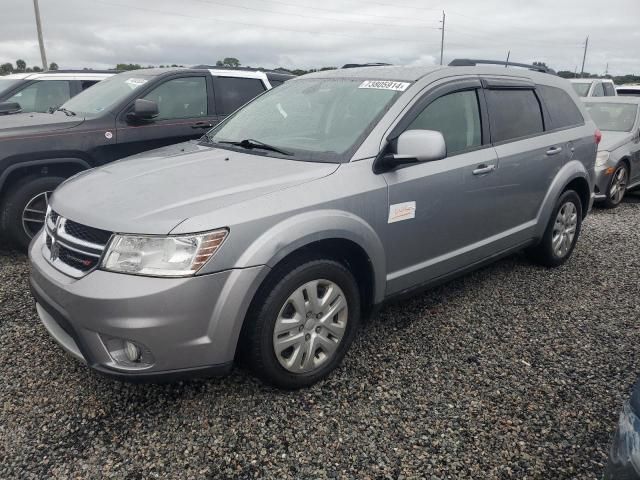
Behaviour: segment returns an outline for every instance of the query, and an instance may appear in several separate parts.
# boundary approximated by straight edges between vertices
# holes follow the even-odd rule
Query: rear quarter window
[[[604,92],[605,92],[605,96],[615,96],[616,94],[615,90],[614,85],[608,82],[603,82]]]
[[[567,128],[584,124],[584,119],[579,109],[569,95],[565,91],[560,88],[542,85],[537,85],[537,92],[540,94],[549,114],[551,122],[551,129]]]
[[[490,89],[485,91],[489,110],[492,143],[497,143],[542,133],[544,129],[542,114],[540,104],[533,90],[525,89],[512,90],[508,89]]]

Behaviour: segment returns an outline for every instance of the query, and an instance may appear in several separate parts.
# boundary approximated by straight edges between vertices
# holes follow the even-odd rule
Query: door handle
[[[556,146],[552,147],[548,150],[546,151],[546,155],[550,156],[555,155],[561,152],[562,151],[562,147],[554,147]]]
[[[490,173],[494,171],[496,167],[495,164],[488,165],[484,164],[480,164],[475,170],[472,171],[473,175],[481,175]]]
[[[192,130],[193,129],[198,129],[211,128],[214,126],[210,123],[206,122],[198,122],[196,123],[191,125]]]

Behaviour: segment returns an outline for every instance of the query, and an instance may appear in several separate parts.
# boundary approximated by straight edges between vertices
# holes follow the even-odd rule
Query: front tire
[[[565,263],[570,257],[575,247],[581,230],[582,216],[582,204],[580,198],[574,190],[568,190],[563,193],[557,201],[541,242],[529,251],[532,261],[548,267],[557,267]]]
[[[38,233],[44,224],[44,218],[50,194],[66,179],[62,177],[44,176],[28,176],[21,179],[11,188],[7,192],[2,205],[2,211],[0,215],[2,234],[16,247],[25,251],[34,235]]]
[[[240,347],[243,359],[254,373],[266,383],[285,389],[295,389],[310,386],[328,375],[343,359],[353,340],[359,324],[361,307],[358,286],[351,272],[340,263],[330,259],[321,258],[303,261],[297,264],[284,264],[273,271],[260,289],[251,305],[243,330]]]
[[[625,195],[629,176],[628,168],[624,162],[620,162],[617,166],[610,183],[606,193],[606,198],[602,204],[607,208],[615,208],[620,204]]]

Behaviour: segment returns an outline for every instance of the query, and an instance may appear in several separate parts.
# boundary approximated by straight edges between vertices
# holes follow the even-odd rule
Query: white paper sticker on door
[[[415,218],[416,205],[415,201],[414,201],[395,204],[390,205],[388,220],[388,223],[393,223],[401,221]]]

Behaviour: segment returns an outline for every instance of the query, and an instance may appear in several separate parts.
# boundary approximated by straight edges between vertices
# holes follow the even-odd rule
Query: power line
[[[218,17],[208,17],[200,15],[196,16],[162,10],[153,9],[139,6],[121,4],[99,0],[94,0],[94,3],[115,7],[119,7],[128,10],[132,9],[178,17],[200,20],[209,20],[221,23],[229,23],[252,27],[268,31],[273,30],[283,31],[313,35],[351,38],[358,40],[363,40],[363,37],[339,33],[319,32],[310,32],[307,30],[279,27],[281,26],[267,27],[262,24],[226,19],[222,20]],[[365,38],[379,40],[387,42],[392,41],[396,42],[416,44],[415,40],[402,39],[387,37],[374,37],[368,36]]]
[[[387,20],[387,19],[400,20],[404,21],[411,20],[411,18],[386,15],[379,15],[368,13],[353,13],[342,10],[329,9],[320,7],[313,7],[313,6],[290,3],[278,0],[267,0],[268,3],[273,3],[302,9],[306,9],[334,13],[351,15],[355,15],[364,17],[381,18]],[[417,23],[410,26],[431,26],[431,25],[424,23]],[[404,25],[393,25],[396,26],[406,26]]]
[[[434,8],[420,7],[401,4],[392,4],[380,2],[366,0],[364,3],[368,5],[379,5],[384,6],[398,10],[398,8],[406,8],[425,11],[438,11],[440,8]],[[363,3],[356,0],[351,0],[352,2],[355,1],[358,3]]]
[[[250,7],[221,2],[214,0],[193,0],[203,3],[227,7],[258,12],[265,13],[298,17],[303,18],[310,18],[316,20],[321,20],[317,16],[301,14],[282,12],[254,7]],[[417,28],[425,28],[419,26],[413,27],[376,23],[334,18],[324,17],[323,20],[328,20],[342,22],[355,23],[379,27],[388,27]],[[430,27],[435,29],[438,27]]]

